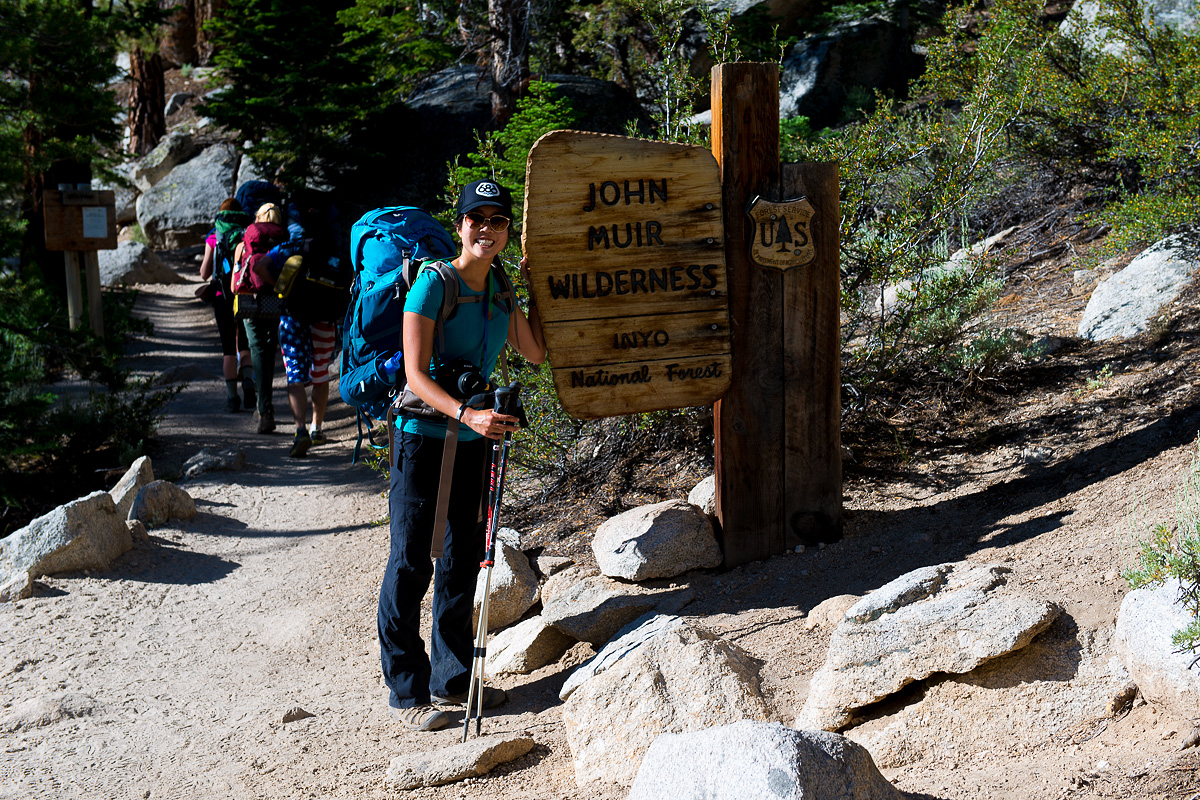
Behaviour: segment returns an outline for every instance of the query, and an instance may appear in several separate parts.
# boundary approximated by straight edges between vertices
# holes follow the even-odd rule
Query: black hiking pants
[[[378,627],[383,675],[390,690],[389,705],[400,709],[430,703],[430,695],[446,696],[464,693],[468,688],[474,644],[472,622],[476,582],[485,548],[484,495],[492,441],[482,438],[457,444],[443,556],[433,563],[430,554],[444,440],[396,430],[390,492],[390,552],[380,591],[378,610]],[[431,651],[428,657],[419,631],[421,604],[432,577],[433,584]]]

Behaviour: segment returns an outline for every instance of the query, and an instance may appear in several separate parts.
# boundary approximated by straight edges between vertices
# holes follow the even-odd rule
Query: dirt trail
[[[191,382],[169,407],[155,462],[157,476],[177,478],[182,461],[202,448],[244,447],[247,467],[180,482],[197,499],[198,517],[151,531],[151,538],[101,574],[45,577],[31,599],[0,607],[0,724],[15,728],[0,736],[0,798],[372,798],[395,797],[614,800],[627,792],[614,784],[576,788],[556,695],[569,670],[592,652],[578,644],[562,662],[532,675],[501,680],[513,701],[485,721],[485,732],[528,731],[539,743],[531,754],[485,778],[429,790],[390,792],[383,778],[392,757],[454,743],[457,727],[427,735],[404,732],[388,716],[374,636],[376,594],[387,551],[383,483],[365,467],[349,465],[354,423],[344,404],[331,403],[328,427],[333,441],[300,461],[286,458],[291,425],[272,436],[255,436],[250,414],[225,414],[215,330],[189,285],[144,287],[139,309],[154,321],[157,333],[130,352],[135,371],[186,374]],[[1108,646],[1124,587],[1117,573],[1127,560],[1127,512],[1141,501],[1150,517],[1169,517],[1172,494],[1191,458],[1198,414],[1185,412],[1106,434],[1045,466],[1021,460],[1022,442],[1002,442],[984,458],[947,454],[919,455],[905,484],[859,481],[847,487],[848,525],[844,542],[735,569],[689,576],[699,599],[686,609],[760,659],[774,719],[790,725],[824,656],[829,631],[805,629],[803,615],[827,596],[868,591],[917,566],[961,559],[1004,562],[1031,592],[1060,604],[1066,613],[1034,645],[966,676],[929,681],[879,710],[850,736],[871,746],[886,775],[904,789],[940,798],[1191,797],[1200,787],[1200,762],[1177,748],[1192,726],[1143,704],[1118,720],[1105,719],[1105,704],[1125,679]],[[172,266],[191,276],[193,253],[170,253]],[[284,724],[284,715],[297,706],[313,716]],[[287,421],[284,394],[276,388],[277,419]]]

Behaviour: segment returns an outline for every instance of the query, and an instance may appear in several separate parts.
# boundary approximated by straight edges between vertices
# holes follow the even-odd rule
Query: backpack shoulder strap
[[[515,306],[515,291],[511,280],[498,259],[493,263],[491,270],[495,279],[496,289],[491,298],[492,302],[503,307],[506,313],[511,314]]]

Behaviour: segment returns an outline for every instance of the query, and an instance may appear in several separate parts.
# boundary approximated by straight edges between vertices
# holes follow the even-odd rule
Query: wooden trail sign
[[[88,308],[93,333],[102,337],[104,331],[101,301],[101,286],[97,250],[117,248],[115,193],[107,190],[67,189],[43,193],[44,224],[46,250],[63,251],[66,271],[69,322],[72,331],[81,324],[83,313],[83,285],[80,279],[81,266],[86,277]]]
[[[586,132],[554,131],[540,138],[529,154],[522,244],[529,261],[531,291],[541,314],[555,386],[562,406],[572,416],[583,419],[710,404],[728,390],[732,371],[721,186],[717,162],[706,148]]]

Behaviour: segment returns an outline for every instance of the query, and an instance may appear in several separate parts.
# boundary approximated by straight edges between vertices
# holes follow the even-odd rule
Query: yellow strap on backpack
[[[277,279],[273,290],[281,297],[286,298],[292,289],[296,277],[300,272],[303,265],[303,256],[298,254],[290,257],[286,260]]]

